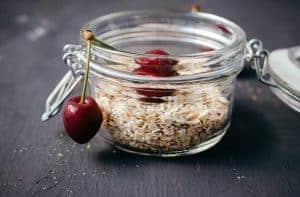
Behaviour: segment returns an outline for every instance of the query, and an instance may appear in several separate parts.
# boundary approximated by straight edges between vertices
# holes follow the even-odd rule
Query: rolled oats
[[[226,125],[228,121],[230,101],[221,93],[218,87],[214,86],[204,85],[198,91],[186,93],[179,92],[175,95],[168,97],[163,97],[167,102],[157,103],[149,103],[141,101],[136,98],[132,98],[125,95],[116,93],[123,91],[122,87],[114,87],[113,91],[105,85],[94,94],[97,101],[101,106],[106,115],[106,120],[103,126],[113,140],[120,144],[148,151],[160,152],[181,150],[186,149],[204,142],[212,137]]]

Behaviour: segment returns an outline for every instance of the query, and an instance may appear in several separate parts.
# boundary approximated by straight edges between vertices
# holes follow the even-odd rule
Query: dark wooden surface
[[[1,69],[0,86],[1,90],[0,109],[0,196],[126,196],[130,197],[191,196],[300,196],[300,115],[286,106],[273,95],[268,88],[257,82],[254,73],[246,73],[238,78],[232,125],[223,141],[210,150],[195,156],[167,159],[140,157],[117,151],[108,146],[97,136],[89,145],[76,145],[63,135],[63,127],[59,116],[45,123],[40,122],[40,116],[44,108],[44,102],[49,92],[67,70],[61,60],[64,43],[77,43],[79,29],[84,22],[97,16],[120,10],[147,8],[165,8],[179,10],[187,10],[194,1],[132,0],[109,1],[99,0],[79,1],[75,0],[23,1],[12,0],[8,1],[2,0],[0,4],[0,63]],[[255,37],[261,38],[267,48],[272,49],[300,44],[300,0],[283,1],[263,0],[242,1],[238,0],[204,0],[201,2],[203,10],[230,18],[240,24],[248,34],[248,38]],[[35,38],[30,36],[36,34]]]

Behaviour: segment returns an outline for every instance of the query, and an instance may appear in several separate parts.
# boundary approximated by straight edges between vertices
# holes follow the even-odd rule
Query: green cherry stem
[[[92,43],[92,44],[100,47],[105,48],[112,50],[119,51],[117,49],[110,45],[106,43],[105,42],[95,38],[93,38]]]
[[[86,70],[84,78],[84,81],[82,93],[80,103],[85,103],[86,92],[87,90],[88,79],[90,67],[90,54],[91,46],[91,42],[89,39],[87,42],[87,55]]]
[[[82,93],[80,101],[80,103],[85,103],[86,92],[87,90],[88,81],[90,66],[90,60],[91,44],[91,40],[93,40],[94,36],[92,32],[90,30],[86,30],[83,32],[83,36],[87,43],[87,54],[86,67],[86,71],[84,77],[84,81]]]

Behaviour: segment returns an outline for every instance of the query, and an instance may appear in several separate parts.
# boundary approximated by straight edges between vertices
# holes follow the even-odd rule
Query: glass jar
[[[98,38],[114,46],[118,51],[103,48],[96,46],[92,46],[91,71],[89,81],[89,94],[95,98],[104,114],[105,120],[99,133],[110,143],[125,151],[146,155],[165,156],[173,156],[193,154],[203,151],[213,146],[221,140],[229,127],[234,95],[235,84],[237,76],[242,69],[245,61],[254,61],[256,50],[247,48],[245,33],[238,25],[224,18],[206,13],[183,13],[164,11],[129,11],[111,14],[95,19],[82,28],[91,29]],[[64,58],[70,70],[50,95],[46,104],[46,111],[42,119],[47,119],[57,113],[64,100],[81,80],[86,60],[85,40],[80,39],[80,45],[66,45],[64,49]],[[177,74],[170,76],[156,76],[144,75],[136,71],[142,67],[139,60],[175,61],[172,70]],[[163,49],[172,55],[163,56],[144,53],[155,48]]]

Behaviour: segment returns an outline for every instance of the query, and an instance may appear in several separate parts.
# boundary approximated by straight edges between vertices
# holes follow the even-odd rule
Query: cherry
[[[173,70],[173,66],[178,63],[177,61],[169,58],[153,58],[144,57],[140,58],[137,58],[136,61],[141,67],[137,68],[132,72],[139,75],[146,75],[156,77],[164,77],[177,76],[178,74],[177,72]],[[147,88],[137,88],[136,90],[138,94],[143,95],[147,97],[158,97],[171,96],[176,91],[173,89],[167,89]],[[146,54],[163,55],[169,55],[167,52],[160,49],[153,49],[151,50],[146,52]],[[142,101],[151,102],[158,102],[152,98],[153,99],[142,98]],[[161,102],[161,99],[158,101]]]
[[[87,84],[88,84],[89,69],[91,45],[91,41],[96,40],[93,34],[90,30],[85,30],[82,35],[87,42],[87,61],[86,70],[84,78],[84,82],[83,86],[82,95],[69,99],[64,107],[63,112],[63,121],[65,129],[68,135],[76,142],[81,144],[86,143],[91,139],[92,139],[99,129],[101,125],[103,118],[102,113],[98,105],[95,100],[91,97],[86,97]]]
[[[86,143],[91,139],[92,139],[99,129],[101,125],[103,119],[102,114],[95,100],[91,97],[87,96],[82,104],[81,100],[81,96],[77,96],[72,98],[68,100],[64,107],[63,112],[63,121],[65,129],[68,135],[76,142],[81,144]]]
[[[148,51],[147,50],[146,54],[150,54],[163,55],[168,55],[170,54],[165,51],[160,49],[153,49]]]
[[[158,72],[162,72],[160,73],[167,72],[169,71],[167,70],[172,70],[172,66],[177,64],[178,62],[175,60],[170,58],[162,57],[155,58],[145,57],[140,57],[142,58],[138,58],[135,60],[137,64],[138,64],[143,68],[147,68],[156,70]],[[154,49],[146,52],[146,54],[159,55],[164,56],[169,55],[168,53],[160,49]]]

